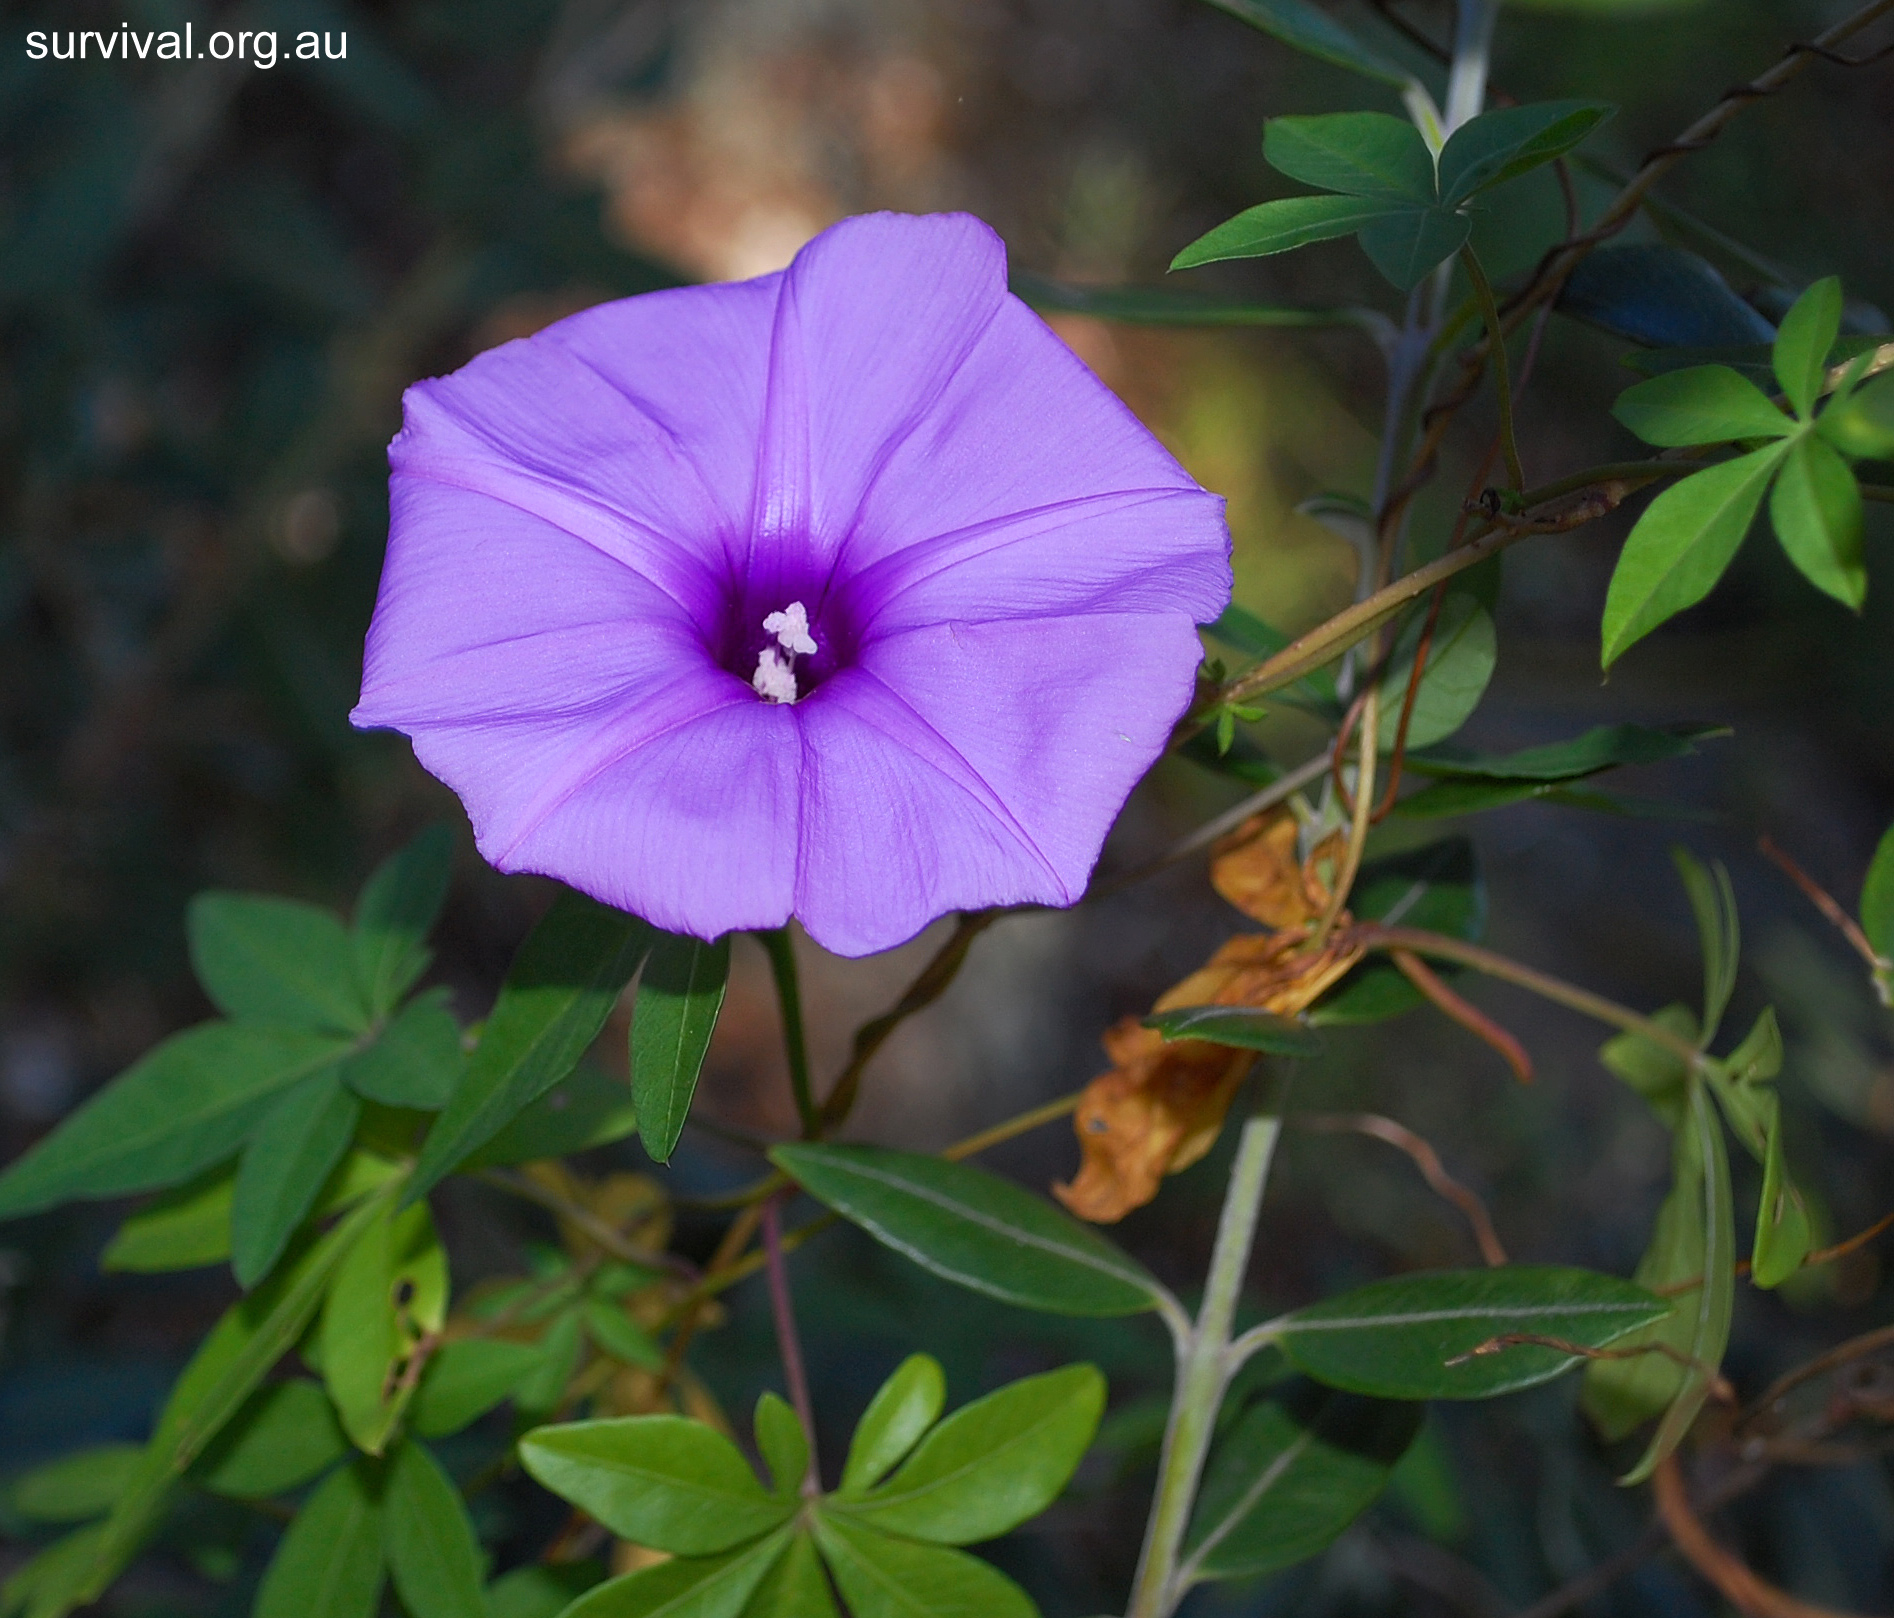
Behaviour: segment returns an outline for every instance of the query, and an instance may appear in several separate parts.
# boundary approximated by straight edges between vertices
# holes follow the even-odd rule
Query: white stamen
[[[794,704],[798,698],[798,688],[791,662],[783,659],[774,647],[764,647],[760,654],[758,665],[752,677],[752,686],[759,696],[768,702]]]
[[[784,649],[794,654],[813,655],[819,649],[809,633],[809,621],[805,607],[800,601],[794,601],[785,610],[767,615],[762,626],[766,633],[773,634]]]

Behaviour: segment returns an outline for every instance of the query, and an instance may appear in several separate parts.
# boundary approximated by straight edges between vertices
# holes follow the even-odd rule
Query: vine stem
[[[1490,283],[1473,248],[1469,245],[1461,249],[1461,261],[1473,288],[1490,341],[1498,409],[1500,437],[1512,490],[1524,490],[1525,480],[1516,438],[1511,377],[1501,321]]]
[[[820,1130],[820,1114],[813,1096],[801,1007],[798,974],[792,939],[787,925],[755,934],[768,955],[780,1007],[784,1044],[794,1099],[804,1139],[814,1139]]]
[[[772,1196],[762,1204],[761,1221],[771,1302],[781,1361],[791,1400],[808,1442],[808,1463],[800,1489],[805,1498],[813,1500],[822,1494],[813,1410],[787,1273],[780,1221],[780,1196]]]
[[[1231,1369],[1228,1350],[1235,1310],[1251,1251],[1261,1202],[1281,1124],[1280,1116],[1259,1112],[1243,1125],[1221,1213],[1204,1296],[1195,1325],[1180,1340],[1175,1393],[1164,1437],[1158,1483],[1126,1618],[1164,1618],[1174,1610],[1188,1583],[1187,1572],[1180,1568],[1180,1551]]]

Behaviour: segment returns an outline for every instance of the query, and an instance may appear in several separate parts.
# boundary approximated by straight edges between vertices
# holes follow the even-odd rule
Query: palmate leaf
[[[1883,374],[1851,394],[1847,399],[1831,402],[1818,419],[1817,428],[1822,437],[1849,456],[1883,461],[1894,459],[1894,374]]]
[[[448,1342],[430,1356],[408,1414],[413,1430],[425,1438],[440,1438],[456,1433],[501,1403],[540,1368],[545,1356],[541,1345],[490,1338],[469,1338]]]
[[[1866,600],[1867,576],[1863,548],[1863,503],[1856,477],[1840,455],[1821,436],[1808,435],[1793,443],[1770,494],[1770,521],[1785,553],[1810,583],[1857,612]]]
[[[1175,255],[1169,267],[1176,271],[1223,261],[1268,256],[1318,242],[1356,233],[1371,222],[1384,219],[1399,211],[1383,200],[1328,195],[1281,198],[1249,208],[1200,237]]]
[[[595,1037],[648,949],[651,931],[644,922],[565,889],[525,941],[513,963],[460,1086],[429,1133],[407,1194],[417,1199],[572,1071]]]
[[[1754,346],[1754,355],[1766,372],[1774,331],[1769,322],[1739,296],[1711,263],[1696,254],[1662,242],[1596,248],[1579,262],[1562,289],[1555,307],[1563,314],[1655,350],[1653,354],[1628,356],[1625,362],[1643,370],[1646,361],[1674,362],[1670,352]],[[1694,366],[1705,355],[1677,362]]]
[[[371,1016],[386,1016],[426,970],[430,957],[425,942],[444,901],[451,875],[453,839],[446,825],[430,826],[376,870],[362,890],[356,907],[352,940],[359,979]]]
[[[1104,1379],[1094,1366],[1077,1365],[1017,1381],[965,1406],[931,1430],[893,1476],[856,1499],[834,1501],[828,1510],[879,1531],[942,1544],[966,1544],[997,1537],[1045,1510],[1064,1488],[1095,1435],[1105,1398]]]
[[[840,1618],[812,1536],[801,1533],[796,1534],[742,1609],[742,1618]]]
[[[449,991],[438,989],[425,992],[395,1014],[371,1045],[349,1058],[342,1071],[343,1080],[354,1093],[387,1106],[437,1112],[447,1104],[467,1067],[461,1028],[448,1007]]]
[[[1376,112],[1275,117],[1266,124],[1263,151],[1266,162],[1286,176],[1327,191],[1365,199],[1386,200],[1409,205],[1431,206],[1437,199],[1434,158],[1418,130],[1407,120]]]
[[[330,1068],[301,1081],[278,1098],[244,1149],[235,1182],[230,1217],[232,1267],[240,1286],[251,1288],[275,1265],[349,1147],[361,1114],[361,1102],[343,1086],[338,1069]]]
[[[1409,291],[1437,267],[1462,249],[1471,233],[1471,218],[1442,204],[1422,209],[1408,209],[1365,222],[1359,233],[1362,248],[1376,268],[1400,291]]]
[[[371,1454],[381,1454],[414,1393],[414,1380],[402,1374],[421,1339],[438,1333],[445,1321],[448,1290],[447,1262],[425,1202],[395,1211],[384,1203],[339,1265],[323,1305],[319,1341],[323,1379],[345,1429],[358,1447]]]
[[[1581,1361],[1576,1352],[1532,1342],[1491,1346],[1508,1337],[1548,1338],[1576,1349],[1600,1348],[1670,1313],[1671,1305],[1638,1285],[1595,1272],[1551,1266],[1506,1266],[1478,1271],[1436,1272],[1381,1281],[1302,1309],[1278,1322],[1277,1347],[1300,1371],[1329,1386],[1383,1398],[1406,1400],[1487,1398],[1550,1380]]]
[[[780,1499],[765,1491],[748,1464],[730,1441],[703,1423],[679,1416],[655,1415],[580,1422],[534,1429],[519,1442],[521,1463],[539,1483],[588,1512],[618,1536],[684,1557],[716,1555],[767,1534],[796,1512],[798,1501]]]
[[[1439,155],[1439,198],[1450,207],[1551,161],[1573,149],[1616,110],[1609,102],[1567,100],[1531,104],[1487,112],[1469,120],[1453,133]]]
[[[945,1402],[945,1375],[938,1361],[927,1354],[911,1354],[878,1390],[857,1426],[851,1440],[838,1493],[845,1498],[871,1488],[906,1455],[938,1418]]]
[[[125,1221],[99,1258],[102,1272],[160,1273],[218,1263],[230,1257],[230,1223],[235,1177],[234,1165],[224,1164],[161,1194]]]
[[[722,1555],[679,1557],[595,1586],[567,1608],[561,1618],[736,1618],[747,1613],[749,1600],[789,1548],[794,1535],[786,1528]]]
[[[1706,1047],[1713,1041],[1734,989],[1740,957],[1740,921],[1727,868],[1719,861],[1707,868],[1679,845],[1671,850],[1673,862],[1684,885],[1697,928],[1704,973],[1704,988],[1700,1043]]]
[[[230,1155],[288,1086],[338,1061],[350,1047],[343,1036],[301,1029],[209,1022],[168,1038],[107,1085],[0,1175],[0,1218],[14,1217],[75,1198],[97,1198],[166,1187],[184,1181]]]
[[[142,1445],[110,1444],[79,1451],[42,1465],[14,1480],[7,1494],[8,1504],[20,1515],[34,1521],[64,1523],[86,1521],[104,1514],[128,1485],[143,1454]]]
[[[800,1418],[786,1400],[771,1391],[766,1391],[759,1397],[753,1416],[753,1433],[757,1451],[767,1466],[775,1495],[779,1498],[788,1498],[797,1494],[807,1472],[810,1455],[809,1441]]]
[[[1143,1025],[1161,1032],[1167,1040],[1192,1039],[1284,1056],[1309,1057],[1321,1054],[1321,1039],[1295,1019],[1248,1007],[1205,1005],[1172,1009],[1143,1019]]]
[[[1016,269],[1009,276],[1009,290],[1036,310],[1073,313],[1133,324],[1167,326],[1317,328],[1349,325],[1377,331],[1385,318],[1370,310],[1354,307],[1302,308],[1137,286],[1100,286],[1062,282]]]
[[[1607,670],[1632,645],[1673,616],[1703,599],[1721,578],[1747,535],[1769,482],[1788,453],[1789,445],[1779,442],[1726,461],[1684,479],[1662,492],[1643,513],[1626,541],[1609,586],[1604,615],[1601,661]]]
[[[1843,307],[1840,279],[1829,277],[1808,286],[1784,316],[1775,341],[1772,359],[1776,378],[1798,417],[1810,419],[1823,380],[1828,356],[1840,330]]]
[[[959,1551],[881,1534],[859,1523],[825,1511],[817,1513],[815,1529],[817,1544],[854,1618],[1039,1618],[1034,1604],[1014,1582],[986,1563]]]
[[[410,1440],[402,1442],[389,1458],[382,1485],[381,1502],[387,1563],[398,1595],[411,1618],[487,1618],[481,1549],[460,1494],[425,1446]]]
[[[1704,365],[1665,373],[1627,389],[1615,400],[1612,413],[1621,423],[1647,443],[1668,447],[1704,445],[1734,440],[1786,437],[1794,431],[1794,423],[1751,381],[1726,365]]]
[[[190,1470],[191,1480],[212,1493],[236,1499],[265,1499],[287,1493],[314,1479],[349,1452],[349,1443],[322,1388],[314,1381],[298,1378],[266,1384],[253,1393]]]
[[[771,1148],[770,1159],[819,1200],[935,1274],[1007,1302],[1056,1313],[1097,1316],[1132,1314],[1156,1307],[1167,1294],[1142,1266],[1099,1234],[1023,1188],[972,1166],[885,1148],[796,1143]]]
[[[1210,1460],[1185,1547],[1184,1571],[1189,1580],[1256,1577],[1303,1561],[1328,1545],[1379,1496],[1420,1429],[1424,1406],[1363,1398],[1298,1378],[1273,1386],[1244,1409],[1222,1435]]]
[[[650,955],[640,979],[630,1037],[631,1088],[640,1137],[649,1155],[660,1164],[669,1160],[686,1121],[703,1061],[723,1003],[728,977],[730,946],[728,935],[712,944],[690,937],[654,932]]]
[[[1530,783],[1560,783],[1586,778],[1614,768],[1657,763],[1694,753],[1696,741],[1730,735],[1729,727],[1716,724],[1684,724],[1656,727],[1632,723],[1596,727],[1567,741],[1526,748],[1510,754],[1476,754],[1442,748],[1427,752],[1409,751],[1405,768],[1412,773],[1434,777],[1509,780]]]
[[[531,1104],[461,1164],[463,1171],[565,1156],[624,1138],[635,1130],[636,1116],[628,1084],[583,1061],[572,1073]]]
[[[193,969],[213,1004],[233,1019],[357,1034],[368,1027],[372,1015],[359,986],[354,948],[346,930],[332,912],[300,902],[266,895],[206,892],[193,899],[187,913],[187,932]]]
[[[279,1545],[258,1593],[254,1618],[373,1618],[379,1609],[384,1576],[382,1516],[366,1464],[359,1462],[337,1470],[303,1505]]]

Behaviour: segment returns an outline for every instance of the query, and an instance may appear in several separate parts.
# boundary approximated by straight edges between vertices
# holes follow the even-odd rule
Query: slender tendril
[[[1516,438],[1511,377],[1501,320],[1490,284],[1474,249],[1469,245],[1461,249],[1461,260],[1477,299],[1490,344],[1499,416],[1499,430],[1511,487],[1516,490],[1524,489],[1525,481]]]
[[[785,1251],[780,1224],[781,1195],[769,1197],[762,1205],[761,1217],[772,1310],[783,1370],[793,1406],[804,1432],[808,1448],[808,1461],[800,1491],[806,1499],[814,1500],[822,1494],[813,1409],[785,1261]]]

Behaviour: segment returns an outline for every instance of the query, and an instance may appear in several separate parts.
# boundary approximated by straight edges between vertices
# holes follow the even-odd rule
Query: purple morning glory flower
[[[670,931],[709,937],[798,919],[820,945],[849,956],[891,948],[949,910],[1021,902],[1068,904],[1081,894],[1111,821],[1188,702],[1201,650],[1192,625],[1216,617],[1231,587],[1222,501],[1202,489],[1005,285],[1004,245],[973,217],[880,214],[844,220],[807,245],[787,271],[740,283],[662,291],[593,308],[410,389],[391,454],[393,520],[354,723],[406,732],[420,761],[464,799],[482,854],[501,870],[545,873]]]

